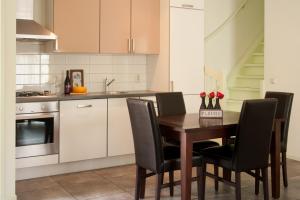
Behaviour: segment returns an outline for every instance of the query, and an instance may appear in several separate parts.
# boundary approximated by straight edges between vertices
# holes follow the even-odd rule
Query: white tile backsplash
[[[44,54],[46,55],[41,55],[41,64],[59,65],[65,65],[66,63],[66,56],[64,55],[54,55]]]
[[[146,55],[113,55],[107,54],[103,55],[87,54],[37,54],[35,55],[17,54],[17,61],[16,69],[17,75],[17,89],[21,89],[30,85],[35,86],[50,88],[56,90],[53,92],[63,92],[63,85],[66,73],[66,70],[79,69],[84,69],[84,79],[85,85],[88,89],[89,92],[100,92],[105,90],[104,84],[105,78],[111,79],[115,78],[115,82],[110,86],[109,90],[114,91],[147,90],[147,59]]]
[[[73,65],[74,64],[79,65],[83,64],[87,65],[88,64],[89,66],[90,62],[90,56],[86,55],[81,55],[74,54],[70,55],[66,55],[66,64],[71,65],[69,64]]]
[[[94,65],[101,64],[108,64],[108,65],[112,64],[112,62],[113,56],[109,55],[92,55],[94,56],[90,56],[90,64],[96,64]]]
[[[25,64],[23,65],[34,64],[40,64],[40,55],[35,55],[27,54],[29,55],[23,54],[21,55],[17,55],[16,58],[16,64],[22,65]]]
[[[40,65],[16,65],[16,74],[24,75],[27,74],[40,74]]]

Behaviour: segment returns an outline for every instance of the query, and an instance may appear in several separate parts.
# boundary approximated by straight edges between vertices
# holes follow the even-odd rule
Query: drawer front
[[[204,9],[204,0],[170,0],[170,6],[174,7],[178,7],[190,9]]]

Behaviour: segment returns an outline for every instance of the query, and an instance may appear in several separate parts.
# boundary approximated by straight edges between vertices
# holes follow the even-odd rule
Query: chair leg
[[[169,172],[169,182],[170,186],[169,184],[170,196],[173,197],[174,195],[174,172],[175,171],[171,170]]]
[[[259,188],[260,184],[259,179],[260,173],[260,169],[256,169],[255,172],[255,177],[256,175],[255,180],[255,194],[258,195],[259,193]]]
[[[282,152],[282,169],[283,179],[284,187],[288,187],[288,183],[287,172],[287,165],[286,156],[286,152]]]
[[[268,168],[263,168],[265,169],[262,169],[263,184],[264,192],[264,200],[269,200],[269,195],[268,180]]]
[[[145,194],[145,190],[146,176],[146,171],[145,169],[138,166],[136,166],[136,181],[135,196],[135,200],[137,200],[141,198],[144,198]]]
[[[205,193],[206,171],[206,163],[205,163],[201,166],[203,167],[197,167],[197,173],[198,181],[197,179],[198,193],[198,199],[200,200],[204,200],[205,198]]]
[[[219,169],[217,165],[214,165],[214,175],[216,176],[215,181],[214,179],[215,185],[215,191],[218,191],[219,187],[218,178],[217,177],[219,177]]]
[[[235,190],[236,196],[236,200],[241,200],[241,174],[240,172],[236,172],[235,175],[235,182],[236,186]]]
[[[156,187],[155,200],[160,200],[160,197],[162,186],[163,173],[160,173],[156,175]]]

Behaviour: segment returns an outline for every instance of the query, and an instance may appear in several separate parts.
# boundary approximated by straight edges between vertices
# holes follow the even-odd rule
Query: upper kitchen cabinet
[[[100,0],[88,0],[90,1],[82,0],[54,0],[54,17],[53,26],[54,32],[58,37],[58,51],[63,52],[70,52],[95,53],[99,52],[99,48],[100,14]]]
[[[148,54],[158,54],[160,45],[160,0],[101,0],[101,6],[100,41],[100,53],[125,53]]]
[[[101,43],[100,44],[100,53],[130,53],[131,49],[130,48],[131,37],[130,34],[131,0],[101,0],[101,12],[100,10],[101,15],[100,19],[101,21],[100,25],[101,29],[100,38]]]
[[[133,53],[148,54],[158,54],[160,49],[160,0],[132,0],[132,21],[131,19],[132,51]]]

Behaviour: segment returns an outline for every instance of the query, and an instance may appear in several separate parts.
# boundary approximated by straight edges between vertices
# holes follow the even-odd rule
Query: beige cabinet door
[[[100,53],[130,53],[130,18],[131,0],[101,0],[100,34]]]
[[[58,35],[58,51],[65,52],[71,52],[94,53],[99,52],[99,44],[100,10],[100,0],[54,0],[54,33]]]
[[[160,49],[160,0],[132,0],[132,14],[131,27],[132,45],[133,53],[144,54],[158,54]]]

